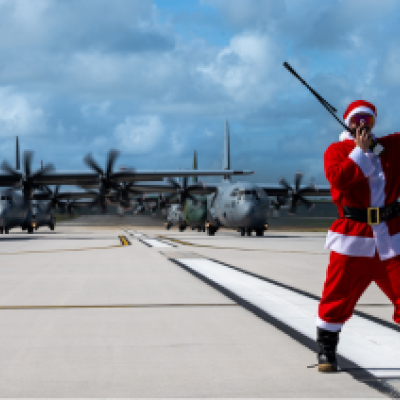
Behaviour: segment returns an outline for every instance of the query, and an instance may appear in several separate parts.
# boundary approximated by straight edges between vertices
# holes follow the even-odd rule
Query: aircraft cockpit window
[[[256,191],[255,190],[251,190],[247,189],[249,190],[240,190],[239,195],[239,199],[243,199],[250,200],[254,198],[255,196],[257,197]]]
[[[11,199],[11,196],[1,196],[0,199],[3,200],[8,200],[10,203]]]

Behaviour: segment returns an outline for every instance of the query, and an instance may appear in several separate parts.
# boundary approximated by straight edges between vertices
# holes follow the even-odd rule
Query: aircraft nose
[[[252,216],[250,215],[254,214],[255,209],[254,205],[250,203],[246,205],[243,211],[244,216]]]
[[[242,206],[241,215],[243,222],[248,221],[251,219],[254,214],[255,210],[255,208],[253,204],[249,203]]]
[[[238,221],[240,226],[245,227],[251,227],[255,225],[262,225],[266,222],[266,217],[262,211],[259,205],[252,203],[251,203],[244,205],[244,206],[241,211],[241,216],[240,221]]]

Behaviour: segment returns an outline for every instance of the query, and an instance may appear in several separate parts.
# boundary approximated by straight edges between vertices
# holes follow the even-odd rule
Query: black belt
[[[400,214],[400,203],[396,201],[396,202],[384,207],[379,208],[377,207],[371,207],[367,209],[363,209],[343,206],[343,215],[345,218],[349,218],[358,222],[362,222],[367,223],[370,225],[376,225],[382,222],[392,219]]]

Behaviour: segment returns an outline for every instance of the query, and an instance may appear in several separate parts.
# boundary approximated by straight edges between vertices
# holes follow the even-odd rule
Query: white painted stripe
[[[258,278],[243,273],[209,260],[196,258],[190,259],[184,258],[177,261],[220,285],[261,309],[282,322],[315,341],[316,331],[315,321],[318,305],[318,301],[290,290],[278,286]],[[388,377],[400,377],[400,333],[396,331],[355,315],[343,327],[337,352],[379,378]]]
[[[162,242],[158,240],[154,239],[141,239],[145,242],[153,247],[169,247],[167,248],[174,247],[170,245]]]
[[[137,233],[133,235],[136,237],[141,237],[144,235],[142,234],[137,234]]]

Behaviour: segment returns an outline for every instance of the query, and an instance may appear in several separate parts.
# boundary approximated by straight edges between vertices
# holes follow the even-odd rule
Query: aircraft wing
[[[57,199],[93,199],[97,198],[98,194],[97,193],[83,192],[62,192],[57,194]],[[35,193],[32,195],[32,199],[35,200],[50,200],[50,198],[51,194],[43,192],[39,193]]]
[[[131,186],[130,190],[133,194],[136,193],[180,193],[175,186],[169,185],[138,185],[136,184]],[[188,185],[188,189],[190,194],[200,195],[201,194],[208,194],[213,193],[217,190],[217,186],[211,185],[194,184],[192,185]]]
[[[19,176],[17,176],[9,174],[0,174],[0,187],[10,187],[16,185],[21,180]]]
[[[264,190],[268,196],[281,196],[285,197],[289,195],[289,189],[286,188],[279,184],[257,184],[260,188]],[[325,197],[325,196],[329,197],[331,196],[330,187],[327,185],[320,185],[315,188],[311,188],[308,190],[301,192],[302,196]],[[305,186],[300,186],[300,190],[310,187],[307,185],[303,185]]]
[[[169,185],[139,185],[135,184],[130,187],[130,192],[132,192],[132,194],[139,193],[177,193],[177,189],[173,186]]]
[[[113,173],[113,179],[119,182],[147,181],[161,181],[165,178],[174,177],[182,177],[205,176],[216,176],[249,175],[255,173],[252,171],[226,170],[167,170],[163,171],[124,171]]]
[[[206,195],[214,193],[218,190],[218,185],[212,184],[204,184],[206,185],[196,184],[197,187],[193,187],[193,186],[189,188],[189,193],[192,195]]]
[[[41,175],[35,178],[35,183],[42,185],[70,185],[81,186],[94,184],[99,183],[99,176],[97,173],[87,172],[54,172]]]
[[[164,171],[120,171],[112,174],[112,179],[116,182],[154,181],[161,181],[165,178],[172,177],[214,176],[250,175],[254,171],[224,170],[174,170],[168,170]],[[51,172],[41,175],[35,176],[33,180],[36,185],[68,185],[94,187],[100,183],[100,176],[95,172],[63,172]],[[7,174],[0,174],[0,186],[8,187],[16,184],[21,181],[21,175]]]

